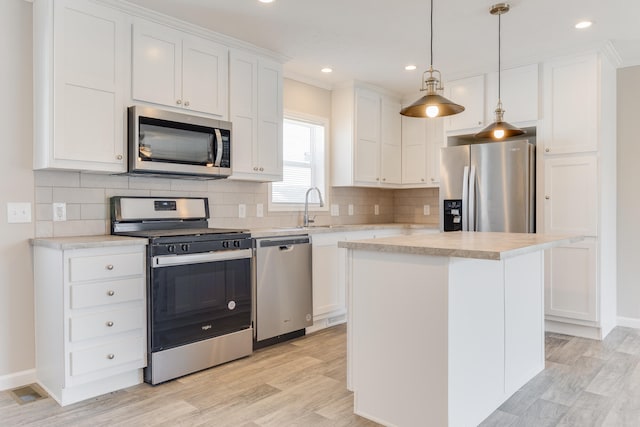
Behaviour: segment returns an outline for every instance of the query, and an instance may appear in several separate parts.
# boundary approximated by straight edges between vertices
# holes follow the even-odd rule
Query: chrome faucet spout
[[[322,207],[324,206],[322,195],[320,191],[317,187],[311,187],[306,191],[305,198],[305,203],[303,221],[303,227],[308,227],[310,223],[315,221],[309,219],[308,208],[308,204],[309,194],[313,189],[317,192],[319,200],[319,206]]]

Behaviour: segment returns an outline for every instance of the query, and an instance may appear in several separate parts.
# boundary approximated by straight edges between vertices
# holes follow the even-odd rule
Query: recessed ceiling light
[[[589,28],[592,24],[592,22],[590,21],[580,21],[582,22],[578,22],[575,26],[576,29],[582,29]]]
[[[406,67],[405,65],[405,70],[410,71],[416,70],[417,69],[416,65],[407,65]]]
[[[259,0],[260,2],[265,3],[271,3],[275,0]]]
[[[325,67],[321,69],[321,72],[326,73],[331,73],[333,71],[332,68],[329,67]]]

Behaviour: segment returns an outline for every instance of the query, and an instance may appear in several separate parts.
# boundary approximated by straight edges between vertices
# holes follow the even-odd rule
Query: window
[[[326,120],[318,118],[286,113],[283,128],[283,181],[271,183],[270,210],[298,210],[304,204],[306,191],[312,187],[318,187],[325,201],[327,200],[325,170],[326,127]],[[315,204],[314,209],[318,208],[317,204],[319,200],[315,191],[309,194],[309,202]]]

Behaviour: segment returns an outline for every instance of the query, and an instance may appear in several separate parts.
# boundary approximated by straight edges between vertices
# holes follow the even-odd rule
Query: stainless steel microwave
[[[149,107],[136,105],[128,108],[128,118],[129,174],[138,175],[153,175],[211,179],[228,177],[231,173],[231,123],[213,119],[185,114]]]

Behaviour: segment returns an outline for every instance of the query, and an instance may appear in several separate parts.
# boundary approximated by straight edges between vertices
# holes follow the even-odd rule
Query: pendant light
[[[508,3],[499,3],[491,7],[490,12],[493,15],[498,15],[498,102],[495,111],[495,121],[474,136],[477,138],[489,138],[493,140],[501,140],[505,138],[522,135],[526,132],[504,121],[503,118],[505,110],[503,108],[501,98],[501,15],[506,13],[511,9]]]
[[[402,109],[400,114],[405,116],[425,118],[426,117],[431,118],[452,115],[464,111],[464,107],[455,103],[440,95],[444,88],[441,81],[441,72],[433,68],[433,0],[431,0],[430,19],[430,64],[429,69],[422,74],[422,80],[421,91],[427,91],[425,95],[409,106]],[[437,77],[433,76],[437,73]]]

